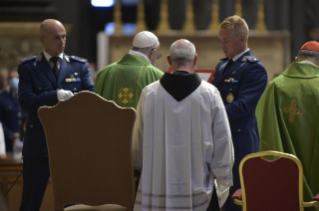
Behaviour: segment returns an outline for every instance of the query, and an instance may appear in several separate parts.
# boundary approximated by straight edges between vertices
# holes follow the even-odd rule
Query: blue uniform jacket
[[[22,60],[18,68],[19,78],[19,99],[21,107],[24,111],[28,113],[28,118],[26,126],[26,130],[24,139],[23,156],[48,157],[46,140],[44,130],[38,116],[38,109],[42,106],[46,105],[49,106],[53,106],[58,103],[57,94],[57,90],[60,89],[69,90],[73,92],[79,92],[83,90],[93,91],[94,87],[90,74],[89,66],[86,60],[73,56],[68,56],[64,54],[60,69],[58,80],[56,79],[51,67],[43,54],[38,56],[30,57]]]
[[[3,129],[6,141],[6,148],[12,150],[12,144],[13,144],[11,140],[8,140],[15,134],[13,133],[19,132],[21,121],[25,114],[22,110],[19,104],[18,99],[13,97],[12,93],[5,90],[1,90],[3,91],[0,91],[0,122],[2,122]],[[7,146],[7,144],[11,144],[11,147]]]
[[[242,158],[248,154],[259,151],[259,138],[255,113],[255,109],[260,98],[266,87],[268,79],[266,70],[259,60],[252,56],[251,51],[249,50],[226,69],[224,73],[222,74],[224,68],[228,61],[228,58],[222,59],[220,63],[216,67],[216,72],[212,84],[216,86],[218,89],[225,105],[231,129],[235,153],[235,162],[240,162]]]

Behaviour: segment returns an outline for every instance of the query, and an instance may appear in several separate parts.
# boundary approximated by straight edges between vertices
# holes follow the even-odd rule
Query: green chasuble
[[[259,102],[256,110],[256,114],[260,138],[260,151],[273,150],[289,153],[296,155],[303,164],[304,178],[304,201],[309,202],[319,191],[319,67],[306,62],[294,62],[279,76],[270,82]],[[305,208],[305,210],[317,210],[312,206],[311,208]]]
[[[115,63],[109,65],[104,68],[98,75],[96,81],[94,92],[100,95],[104,98],[108,100],[112,100],[120,106],[125,107],[132,107],[136,109],[142,89],[149,84],[154,82],[160,79],[164,73],[149,63],[146,58],[129,54],[126,54],[122,59]]]

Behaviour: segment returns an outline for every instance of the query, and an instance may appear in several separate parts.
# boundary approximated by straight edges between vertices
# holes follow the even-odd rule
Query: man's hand
[[[61,89],[59,91],[58,89],[57,96],[57,97],[59,101],[63,101],[68,99],[72,97],[73,95],[74,94],[70,91]]]

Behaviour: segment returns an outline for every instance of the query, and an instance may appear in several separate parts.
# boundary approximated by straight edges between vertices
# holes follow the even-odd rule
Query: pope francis
[[[157,37],[152,32],[144,31],[139,33],[134,37],[131,50],[119,61],[105,67],[97,76],[95,87],[94,91],[103,97],[108,100],[112,100],[121,107],[131,107],[136,108],[142,89],[149,84],[160,79],[164,73],[153,66],[155,59],[159,59],[161,55],[159,51],[160,45]]]

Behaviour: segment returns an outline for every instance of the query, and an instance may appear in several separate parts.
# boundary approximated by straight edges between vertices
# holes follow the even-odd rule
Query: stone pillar
[[[196,30],[207,30],[210,24],[212,17],[212,6],[213,0],[192,0],[193,4],[194,22]]]
[[[170,28],[173,30],[182,30],[183,27],[186,19],[186,8],[187,0],[168,0],[168,17]]]
[[[259,0],[241,0],[242,15],[242,19],[243,17],[247,23],[249,27],[249,29],[254,29],[257,22],[258,16],[258,6]],[[219,0],[219,19],[221,23],[227,17],[235,15],[235,9],[236,1],[234,0]]]
[[[249,29],[255,29],[256,23],[257,23],[258,15],[258,10],[259,0],[241,0],[242,8],[243,19],[247,22]]]
[[[219,0],[219,21],[220,23],[226,18],[235,14],[235,5],[236,1],[234,0]]]
[[[295,56],[298,54],[299,50],[304,43],[306,42],[307,38],[307,33],[305,23],[305,3],[304,1],[296,0],[290,0],[291,10],[292,13],[291,18],[291,24],[292,28],[291,29],[291,38],[292,36],[291,45],[291,60],[294,61]]]
[[[148,30],[152,31],[156,30],[160,21],[161,4],[161,0],[144,0],[144,7],[145,19],[144,19]]]
[[[281,1],[275,0],[264,0],[264,3],[265,23],[268,30],[289,30],[289,19],[290,11],[291,5],[290,7],[291,1],[289,0],[279,0]]]

